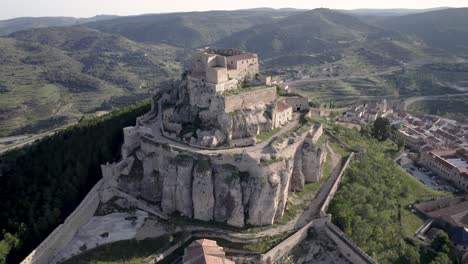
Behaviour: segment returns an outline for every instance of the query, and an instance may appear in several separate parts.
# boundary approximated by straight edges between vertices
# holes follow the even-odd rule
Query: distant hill
[[[465,55],[468,51],[468,8],[454,8],[449,9],[395,17],[390,17],[386,19],[378,21],[379,25],[383,27],[413,36],[431,47],[443,49],[450,52]]]
[[[399,34],[377,27],[368,24],[356,17],[339,12],[327,9],[317,9],[309,11],[295,14],[283,19],[270,23],[254,27],[238,32],[219,41],[216,45],[223,47],[234,47],[259,53],[262,58],[271,60],[280,65],[312,63],[317,60],[322,61],[328,57],[329,60],[338,60],[344,50],[352,47],[365,46],[382,39],[397,38],[403,38]]]
[[[0,136],[14,132],[19,133],[30,132],[64,122],[73,118],[80,118],[83,113],[92,113],[99,109],[108,109],[114,105],[134,102],[146,96],[160,84],[172,78],[178,77],[181,71],[179,52],[177,48],[165,45],[153,45],[138,43],[117,35],[113,35],[82,27],[58,27],[28,30],[15,33],[6,38],[0,36],[0,60],[3,64],[0,68]]]
[[[61,17],[23,17],[0,21],[0,36],[6,36],[12,33],[19,31],[31,29],[36,28],[53,27],[64,26],[69,26],[92,22],[106,20],[118,17],[119,16],[103,15],[87,18]]]
[[[449,7],[435,7],[437,8],[421,9],[364,9],[342,10],[336,10],[338,11],[349,14],[359,15],[374,16],[397,16],[413,14],[422,13],[433,11],[444,10],[449,9]]]
[[[163,43],[186,48],[191,48],[205,46],[218,41],[237,32],[263,24],[269,24],[300,11],[293,9],[278,10],[272,9],[262,9],[227,11],[216,11],[198,12],[142,15],[126,17],[86,24],[86,26],[108,33],[119,34],[135,41],[155,43]]]

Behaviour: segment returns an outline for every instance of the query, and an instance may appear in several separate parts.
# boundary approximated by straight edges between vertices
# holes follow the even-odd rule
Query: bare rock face
[[[173,214],[176,210],[177,183],[177,168],[176,164],[172,163],[167,158],[167,163],[161,164],[160,169],[160,174],[163,180],[161,207],[162,211],[167,214]]]
[[[302,148],[298,148],[294,160],[294,165],[290,186],[290,191],[295,192],[302,191],[305,183],[305,177],[303,173],[303,159]]]
[[[146,200],[153,202],[161,202],[161,177],[158,171],[154,170],[157,165],[157,158],[151,155],[151,156],[144,157],[143,162],[143,177],[141,187],[141,196]]]
[[[251,188],[251,193],[249,201],[249,217],[246,223],[253,225],[271,225],[277,220],[278,214],[282,215],[282,212],[278,213],[279,210],[283,210],[286,202],[289,180],[289,176],[291,172],[287,161],[281,161],[264,168],[264,172],[263,175],[254,180],[249,183]]]
[[[326,157],[326,148],[323,146],[319,146],[311,142],[306,141],[303,145],[302,152],[302,174],[303,172],[305,182],[308,183],[316,182],[320,181],[323,175],[323,165],[325,161]]]
[[[215,203],[214,214],[214,220],[221,222],[225,222],[230,225],[240,227],[244,226],[244,209],[242,201],[242,192],[239,173],[235,167],[231,165],[222,165],[218,166],[214,166],[215,177],[214,178]]]
[[[175,194],[176,200],[175,204],[176,206],[176,210],[181,213],[185,216],[189,217],[193,217],[192,192],[192,179],[193,159],[191,156],[183,155],[179,155],[173,160],[177,165],[177,169],[176,196]]]
[[[322,177],[323,173],[323,165],[325,161],[326,155],[326,150],[325,146],[319,146],[315,143],[308,137],[303,143],[301,147],[297,150],[294,161],[294,167],[292,175],[290,187],[290,191],[302,191],[305,183],[311,183],[320,181]]]
[[[192,197],[193,205],[193,217],[200,220],[209,221],[213,220],[213,214],[215,203],[213,181],[212,175],[213,173],[209,161],[201,160],[196,163],[193,172]]]
[[[226,139],[226,135],[221,131],[217,129],[214,129],[209,131],[198,130],[197,133],[197,138],[198,139],[191,143],[193,143],[200,146],[209,147],[215,147],[223,143]]]

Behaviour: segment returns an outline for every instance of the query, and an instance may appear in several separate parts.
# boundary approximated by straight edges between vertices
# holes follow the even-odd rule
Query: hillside
[[[429,46],[442,49],[454,53],[465,55],[468,50],[468,8],[455,8],[451,9],[448,9],[416,14],[388,18],[378,22],[380,26],[410,35],[422,41]]]
[[[97,109],[106,110],[120,103],[131,103],[146,97],[159,84],[179,75],[181,66],[176,62],[179,50],[165,45],[149,45],[134,42],[120,36],[105,34],[95,30],[79,27],[61,27],[57,28],[36,29],[14,33],[7,38],[0,38],[0,60],[2,64],[0,71],[0,113],[0,135],[34,132],[41,129],[61,124],[66,121],[79,119],[83,113],[94,113]]]
[[[22,17],[6,20],[0,21],[0,36],[6,36],[12,33],[19,31],[31,29],[36,28],[53,27],[62,26],[69,26],[92,22],[105,20],[115,18],[118,16],[104,15],[87,18],[61,17]]]
[[[299,12],[298,10],[290,9],[283,9],[279,10],[271,9],[255,9],[251,10],[225,11],[192,12],[186,13],[157,14],[123,17],[111,20],[85,24],[87,26],[105,32],[119,34],[135,41],[157,43],[163,43],[181,47],[191,48],[205,46],[215,42],[234,33],[262,24],[268,24],[292,14]]]
[[[435,7],[437,8],[419,9],[364,9],[342,10],[338,10],[345,13],[357,15],[372,16],[397,16],[414,14],[427,12],[434,11],[449,9],[449,7]]]
[[[218,42],[216,45],[226,47],[231,46],[259,53],[262,58],[269,60],[269,66],[285,66],[305,64],[320,64],[340,60],[347,49],[356,49],[363,57],[378,56],[377,60],[370,58],[370,60],[381,61],[385,59],[379,57],[393,57],[386,54],[373,54],[373,45],[397,47],[393,45],[384,43],[391,41],[405,38],[398,33],[370,25],[356,17],[336,11],[325,9],[316,9],[311,11],[296,14],[275,22],[248,29],[234,34]],[[377,52],[387,52],[378,47]],[[359,52],[359,48],[365,49]]]

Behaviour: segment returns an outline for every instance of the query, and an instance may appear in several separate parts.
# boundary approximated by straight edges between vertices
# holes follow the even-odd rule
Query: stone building
[[[217,93],[221,93],[236,88],[237,84],[246,80],[255,80],[259,75],[259,66],[257,54],[231,49],[221,49],[207,48],[200,51],[193,56],[190,73],[191,77],[205,83],[214,88]],[[271,78],[264,78],[263,81],[271,84]]]
[[[466,149],[461,149],[454,151],[455,150],[443,151],[430,151],[421,153],[421,161],[425,166],[438,175],[454,183],[456,186],[465,191],[468,191],[468,153]]]
[[[281,98],[281,99],[277,100],[275,104],[275,107],[273,113],[273,119],[272,117],[273,123],[273,128],[278,128],[283,126],[288,123],[292,120],[293,110],[292,106],[288,105],[285,99]]]

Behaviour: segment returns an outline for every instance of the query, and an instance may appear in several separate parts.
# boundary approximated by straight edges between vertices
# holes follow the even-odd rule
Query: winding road
[[[424,96],[412,97],[404,99],[404,111],[406,111],[408,107],[409,106],[414,103],[419,102],[417,101],[434,100],[447,98],[463,96],[468,96],[468,93],[461,93],[459,94],[446,94],[440,95]]]

